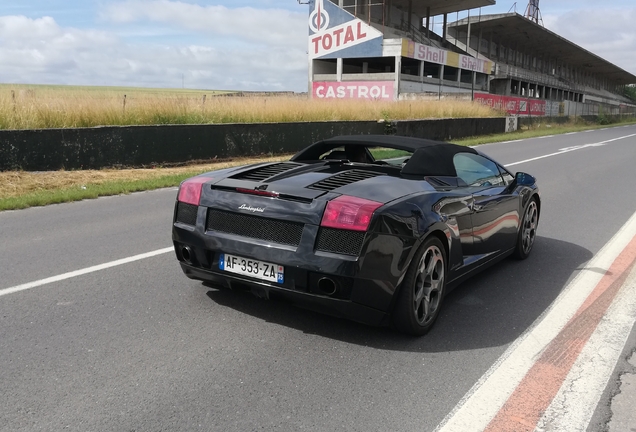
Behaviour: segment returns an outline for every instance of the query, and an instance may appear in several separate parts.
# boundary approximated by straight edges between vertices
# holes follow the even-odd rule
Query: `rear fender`
[[[520,200],[520,204],[519,213],[521,218],[525,211],[525,210],[531,199],[536,199],[538,208],[539,218],[541,213],[541,201],[540,196],[536,187],[527,187],[518,191],[521,198]]]
[[[408,269],[409,268],[416,253],[422,245],[429,237],[434,236],[440,240],[444,248],[444,252],[447,259],[446,266],[446,271],[448,272],[449,265],[448,258],[453,247],[452,236],[452,231],[448,226],[441,222],[436,222],[428,228],[424,234],[417,240],[409,254],[408,259],[408,265],[405,266],[397,287],[391,300],[389,311],[393,311],[394,306],[399,294],[403,287],[402,283]]]

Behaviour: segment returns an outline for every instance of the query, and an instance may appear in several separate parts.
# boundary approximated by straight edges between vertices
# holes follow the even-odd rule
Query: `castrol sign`
[[[310,0],[309,5],[310,12],[309,19],[309,40],[308,49],[309,57],[313,59],[346,57],[348,58],[382,56],[382,48],[383,34],[363,21],[329,1],[321,0]]]
[[[392,101],[395,99],[394,94],[394,81],[359,81],[355,82],[313,82],[313,99],[362,99]]]

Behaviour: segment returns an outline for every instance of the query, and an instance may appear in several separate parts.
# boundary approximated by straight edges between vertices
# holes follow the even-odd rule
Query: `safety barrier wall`
[[[399,121],[393,123],[394,127],[394,134],[401,136],[410,136],[445,141],[475,136],[494,134],[498,134],[506,132],[506,118],[503,117],[499,118],[473,118],[451,119],[427,120]]]
[[[196,160],[222,159],[233,157],[293,153],[313,142],[338,135],[381,134],[394,134],[440,140],[447,140],[483,134],[502,133],[505,129],[505,118],[486,119],[451,119],[391,122],[387,124],[373,121],[357,122],[333,122],[250,124],[136,126],[106,127],[71,129],[18,130],[0,130],[0,171],[20,169],[30,171],[89,169],[108,167],[135,167],[179,163]]]

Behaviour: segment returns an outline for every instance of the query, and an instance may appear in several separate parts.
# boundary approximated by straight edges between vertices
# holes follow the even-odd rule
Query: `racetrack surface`
[[[249,431],[266,430],[434,431],[511,346],[534,327],[563,291],[636,212],[634,169],[636,158],[636,126],[629,126],[480,146],[480,150],[516,171],[527,171],[538,178],[543,206],[535,249],[527,261],[506,260],[458,287],[447,297],[436,326],[425,338],[406,337],[384,328],[370,327],[306,311],[284,303],[260,300],[249,294],[215,290],[185,278],[171,252],[4,294],[4,289],[169,247],[171,222],[176,189],[171,189],[0,213],[0,431],[101,430],[138,431],[179,430]],[[599,405],[594,428],[612,413]],[[611,380],[599,404],[607,404],[615,380]]]

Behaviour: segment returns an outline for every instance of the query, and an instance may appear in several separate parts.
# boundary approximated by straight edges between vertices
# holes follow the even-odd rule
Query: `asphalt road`
[[[368,327],[240,293],[213,290],[184,277],[172,252],[0,296],[0,431],[72,430],[93,431],[130,431],[193,430],[236,431],[275,430],[432,431],[512,343],[540,317],[568,283],[636,211],[634,167],[636,160],[636,125],[553,137],[481,146],[481,150],[505,164],[515,164],[510,170],[530,172],[539,179],[543,208],[534,253],[525,261],[506,260],[460,286],[448,296],[434,330],[424,338],[405,337],[388,329]],[[176,189],[172,189],[0,213],[0,295],[3,289],[171,246],[170,229]],[[612,416],[609,406],[615,380],[611,380],[595,416],[597,426]]]

